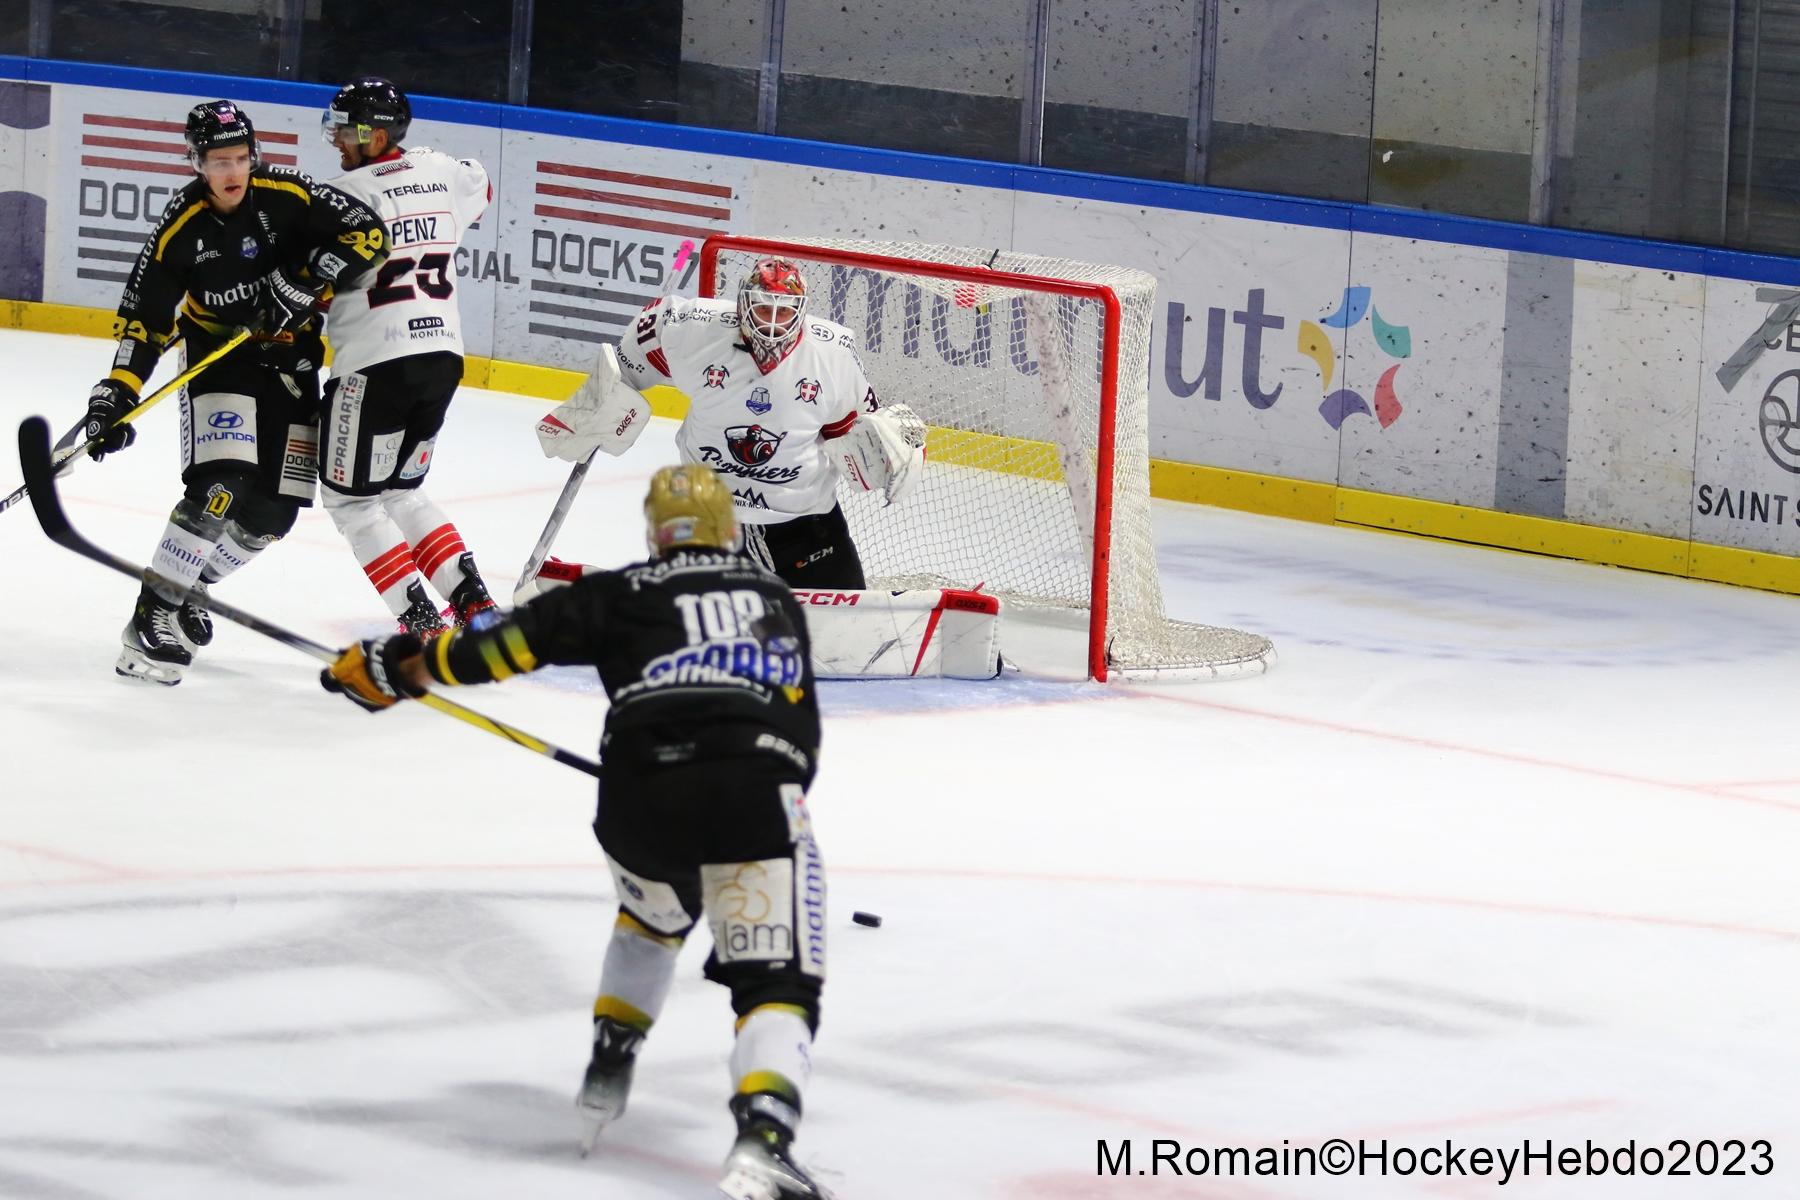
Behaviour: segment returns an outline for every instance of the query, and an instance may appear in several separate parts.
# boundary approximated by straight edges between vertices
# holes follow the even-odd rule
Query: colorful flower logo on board
[[[1373,411],[1363,396],[1350,388],[1331,389],[1337,357],[1325,328],[1349,331],[1369,316],[1376,346],[1388,357],[1405,360],[1411,353],[1410,327],[1385,322],[1372,304],[1372,289],[1366,286],[1347,286],[1337,311],[1316,323],[1307,319],[1300,322],[1297,345],[1299,352],[1313,361],[1320,369],[1324,397],[1319,407],[1320,416],[1336,431],[1349,416],[1373,415],[1383,429],[1390,427],[1404,412],[1394,382],[1403,363],[1395,363],[1383,372],[1374,388]]]

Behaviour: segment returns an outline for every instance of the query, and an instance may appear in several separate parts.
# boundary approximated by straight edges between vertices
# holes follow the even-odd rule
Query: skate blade
[[[604,1129],[612,1122],[611,1118],[603,1118],[593,1115],[583,1107],[580,1115],[583,1127],[580,1145],[581,1158],[589,1158]]]
[[[141,652],[128,647],[122,653],[115,666],[116,675],[127,680],[173,686],[181,681],[184,670],[182,666],[156,662]]]

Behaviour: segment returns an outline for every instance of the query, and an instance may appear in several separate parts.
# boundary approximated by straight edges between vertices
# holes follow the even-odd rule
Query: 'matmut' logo
[[[1278,382],[1264,390],[1264,336],[1288,329],[1288,319],[1266,309],[1266,289],[1252,288],[1240,308],[1209,307],[1205,312],[1203,352],[1198,353],[1188,344],[1190,331],[1199,336],[1198,314],[1190,316],[1185,305],[1176,301],[1168,305],[1163,360],[1164,381],[1172,396],[1186,398],[1202,392],[1208,401],[1222,399],[1228,347],[1227,324],[1242,329],[1235,341],[1241,343],[1241,394],[1252,409],[1270,409],[1281,399],[1286,385]],[[1352,415],[1373,415],[1383,429],[1397,421],[1403,410],[1396,386],[1400,363],[1387,367],[1375,384],[1372,399],[1350,388],[1332,389],[1338,351],[1326,329],[1341,330],[1347,339],[1367,316],[1375,345],[1387,357],[1404,360],[1412,354],[1410,328],[1385,321],[1373,305],[1371,287],[1347,286],[1335,312],[1317,320],[1299,321],[1295,348],[1319,367],[1320,417],[1334,430]],[[1188,377],[1195,357],[1200,358],[1197,375]]]

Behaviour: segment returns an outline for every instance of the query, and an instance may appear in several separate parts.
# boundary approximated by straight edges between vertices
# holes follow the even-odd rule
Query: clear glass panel
[[[1190,115],[1195,106],[1192,84],[1194,48],[1199,21],[1199,0],[1140,0],[1119,11],[1087,0],[1059,0],[1051,6],[1042,159],[1044,166],[1180,182],[1185,178]]]
[[[30,0],[13,0],[8,3],[0,4],[0,54],[13,55],[24,55],[28,53],[28,42],[30,7]]]
[[[1786,0],[1740,0],[1733,76],[1730,163],[1726,200],[1725,243],[1734,247],[1787,254],[1800,252],[1800,31],[1795,25],[1796,8]]]
[[[307,0],[301,47],[300,78],[336,85],[363,73],[389,77],[407,92],[502,103],[507,97],[512,0]]]
[[[1535,83],[1538,76],[1539,0],[1382,0],[1379,9],[1369,201],[1513,221],[1527,221],[1530,212]]]
[[[1030,82],[1034,4],[1029,0],[996,0],[982,5],[956,0],[917,0],[847,6],[840,0],[787,0],[777,134],[909,151],[1016,162],[1018,158],[1022,101]]]
[[[744,131],[756,128],[759,68],[767,38],[766,6],[758,0],[692,0],[682,5],[659,0],[614,0],[606,6],[604,23],[596,22],[596,6],[589,0],[535,0],[529,102],[539,107]]]
[[[1564,20],[1555,181],[1550,221],[1558,226],[1656,238],[1716,243],[1722,238],[1730,0],[1568,0]]]
[[[1360,201],[1367,198],[1377,0],[1258,0],[1258,3],[1220,3],[1207,184],[1303,196]]]
[[[277,73],[279,0],[169,0],[159,3],[136,0],[57,0],[51,7],[49,56],[58,59],[243,76],[273,76]],[[29,8],[25,0],[10,0],[8,7]]]

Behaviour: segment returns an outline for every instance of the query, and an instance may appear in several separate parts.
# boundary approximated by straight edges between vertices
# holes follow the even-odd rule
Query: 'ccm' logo
[[[794,595],[797,601],[803,604],[819,606],[856,605],[860,602],[861,592],[820,592],[794,591]]]

